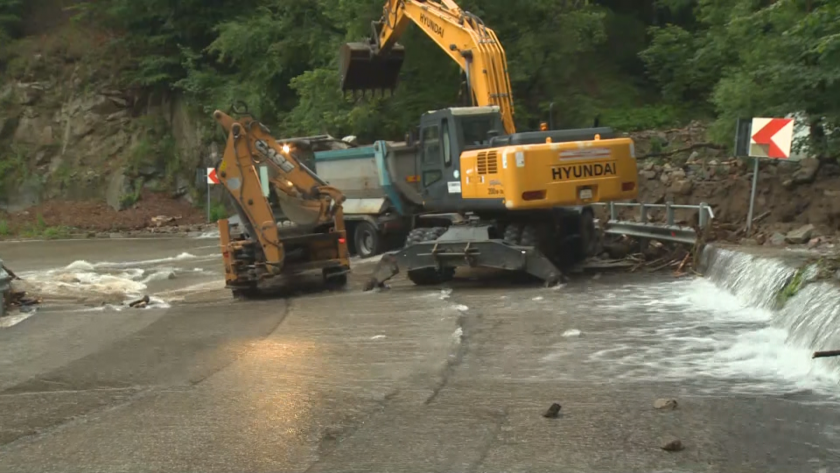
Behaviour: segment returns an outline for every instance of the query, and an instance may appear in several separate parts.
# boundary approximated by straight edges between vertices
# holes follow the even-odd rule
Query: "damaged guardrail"
[[[610,215],[604,230],[606,234],[623,235],[643,239],[661,240],[689,244],[695,244],[698,238],[698,231],[703,231],[711,222],[714,218],[713,210],[706,202],[698,205],[682,205],[669,203],[661,204],[611,202],[593,204],[608,207]],[[674,214],[675,210],[698,210],[698,228],[677,224]],[[618,207],[639,207],[639,221],[618,220]],[[649,209],[665,209],[666,223],[648,223],[648,213]]]

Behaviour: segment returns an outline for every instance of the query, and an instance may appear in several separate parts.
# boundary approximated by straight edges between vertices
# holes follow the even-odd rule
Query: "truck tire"
[[[409,246],[420,242],[425,240],[426,236],[427,228],[416,228],[411,230],[407,236],[405,242],[405,246]]]
[[[407,271],[407,276],[409,280],[416,285],[424,286],[441,284],[450,280],[454,277],[455,268],[448,267],[438,269],[432,268],[426,268]],[[434,241],[447,231],[447,227],[433,227],[431,228],[419,228],[414,230],[410,233],[406,243],[408,245],[425,241]]]
[[[322,271],[322,276],[324,280],[325,285],[329,288],[336,289],[346,286],[348,279],[347,274],[343,268],[324,268]],[[343,272],[343,274],[337,275],[333,275],[333,273],[337,273],[339,272]]]
[[[433,268],[427,268],[416,270],[407,271],[407,277],[416,285],[424,286],[441,284],[450,281],[454,276],[455,268],[447,267],[439,269],[439,271]]]
[[[521,232],[521,236],[519,241],[521,246],[528,247],[535,247],[539,246],[539,237],[538,232],[536,226],[532,225],[525,225]]]
[[[580,237],[580,246],[581,254],[585,257],[593,257],[597,250],[597,245],[598,241],[596,235],[596,231],[594,223],[594,213],[589,209],[584,209],[580,215],[578,232]]]
[[[506,244],[514,246],[519,246],[521,237],[523,230],[523,225],[516,223],[511,223],[505,228],[503,236],[503,240]]]
[[[381,252],[381,244],[382,238],[375,226],[369,222],[365,221],[361,221],[356,224],[353,236],[353,240],[356,253],[360,258],[366,258],[377,255]]]
[[[246,300],[256,298],[260,296],[260,291],[254,286],[252,287],[241,287],[232,289],[232,295],[234,299],[239,300]]]

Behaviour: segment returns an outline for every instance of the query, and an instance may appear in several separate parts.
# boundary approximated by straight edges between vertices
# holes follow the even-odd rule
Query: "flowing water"
[[[612,282],[578,288],[585,294],[600,293],[597,313],[587,318],[579,318],[574,327],[564,327],[564,337],[570,337],[542,360],[546,366],[565,366],[557,363],[583,360],[584,368],[569,370],[564,376],[614,382],[628,381],[673,382],[691,388],[692,392],[712,395],[743,394],[774,394],[797,395],[799,399],[823,400],[840,397],[840,359],[811,359],[814,350],[840,349],[840,285],[830,282],[814,282],[805,285],[778,310],[777,295],[796,274],[798,266],[783,256],[755,255],[723,248],[709,247],[704,255],[705,277],[675,279],[666,273],[628,280],[622,277]],[[565,299],[555,296],[530,299],[558,311],[567,307],[579,314],[593,313],[591,298],[577,295]],[[571,301],[571,306],[560,305],[561,300]]]
[[[840,286],[834,282],[811,282],[778,309],[777,296],[794,275],[804,257],[782,253],[762,254],[709,246],[703,256],[706,277],[673,279],[670,275],[624,276],[596,287],[572,285],[571,291],[597,292],[601,295],[595,307],[589,298],[563,290],[534,293],[510,288],[511,299],[525,297],[520,303],[535,310],[562,311],[569,307],[586,316],[573,326],[562,327],[564,344],[543,358],[546,366],[557,366],[558,360],[567,358],[598,369],[572,374],[579,377],[682,382],[715,395],[723,392],[772,393],[809,392],[834,396],[840,381],[840,358],[811,359],[814,350],[840,349]],[[45,299],[44,310],[50,305],[72,303],[76,310],[124,310],[127,302],[150,295],[149,310],[166,308],[183,300],[186,295],[224,288],[224,282],[218,248],[211,234],[196,239],[165,242],[52,242],[42,247],[10,245],[4,255],[18,256],[21,262],[32,261],[35,267],[18,272],[35,293]],[[49,250],[64,258],[65,263],[46,267],[35,259]],[[376,259],[352,262],[358,272],[368,271]],[[18,321],[6,318],[5,326]]]

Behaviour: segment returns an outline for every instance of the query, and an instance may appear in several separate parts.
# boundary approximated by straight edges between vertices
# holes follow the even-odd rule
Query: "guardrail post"
[[[667,226],[668,225],[670,226],[674,225],[674,215],[672,207],[671,208],[672,203],[670,201],[665,203],[666,211]]]
[[[617,220],[617,212],[616,207],[614,202],[610,202],[609,205],[610,216],[610,220]]]
[[[648,223],[647,212],[647,208],[645,204],[644,203],[640,203],[640,218],[641,223],[645,224]]]
[[[698,221],[700,229],[705,229],[708,224],[708,220],[709,216],[707,208],[708,204],[701,202],[699,212],[699,221]]]

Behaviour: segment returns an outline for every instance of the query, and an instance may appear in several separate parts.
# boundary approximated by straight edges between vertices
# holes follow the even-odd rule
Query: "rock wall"
[[[0,66],[0,210],[15,212],[48,200],[73,200],[106,199],[113,208],[121,209],[131,205],[144,189],[190,198],[189,188],[195,184],[196,170],[209,161],[210,150],[206,144],[207,128],[214,125],[210,117],[197,117],[190,106],[180,97],[169,94],[148,94],[119,86],[119,71],[102,45],[108,41],[73,25],[66,24],[48,34],[15,42],[15,57],[6,64]]]

